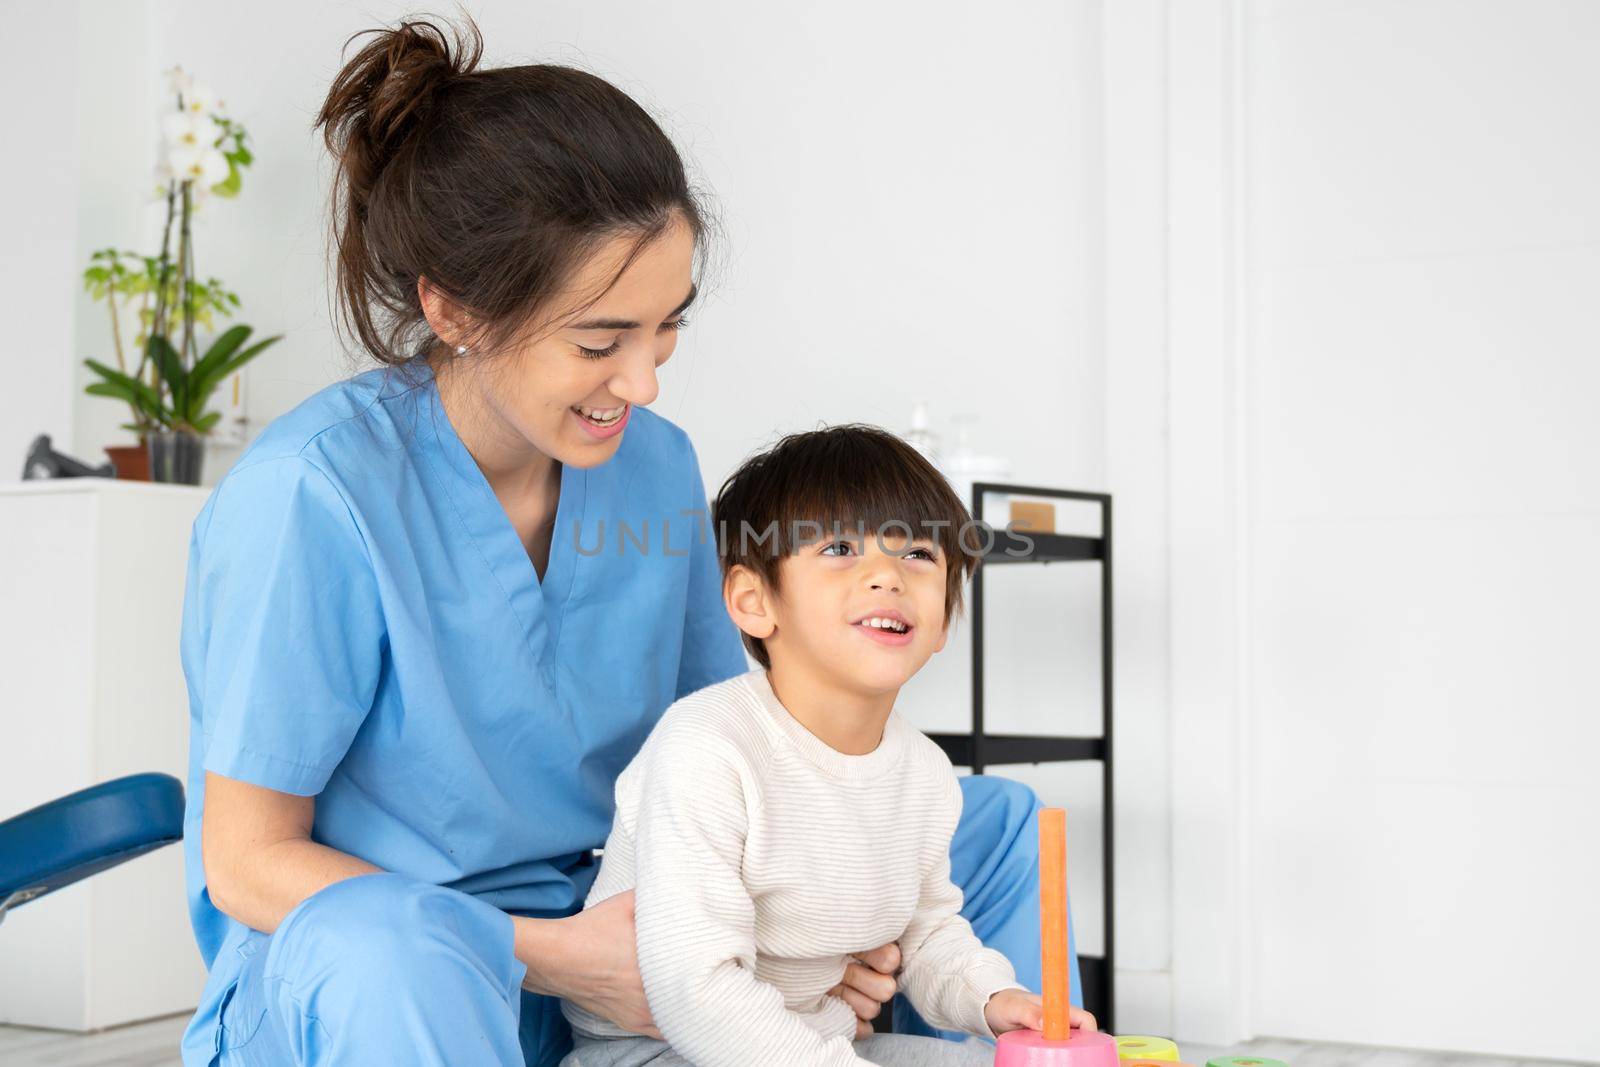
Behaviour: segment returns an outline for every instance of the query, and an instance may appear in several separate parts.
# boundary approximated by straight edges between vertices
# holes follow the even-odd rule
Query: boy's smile
[[[873,612],[855,621],[854,625],[861,630],[867,638],[892,647],[903,647],[910,643],[913,626],[900,612],[893,609],[885,609]]]

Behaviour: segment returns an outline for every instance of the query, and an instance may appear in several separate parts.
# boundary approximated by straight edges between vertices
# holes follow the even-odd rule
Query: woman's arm
[[[222,912],[252,928],[270,934],[299,903],[334,882],[381,870],[368,862],[310,840],[316,798],[285,793],[207,772],[202,830],[202,856],[210,899]],[[528,991],[568,998],[630,1030],[659,1038],[646,1002],[635,953],[633,898],[631,890],[565,920],[541,920],[513,916],[516,956],[528,969],[523,984]]]
[[[286,793],[207,772],[202,827],[202,856],[209,896],[219,910],[249,927],[270,934],[297,904],[334,882],[380,870],[370,863],[310,840],[316,798]]]

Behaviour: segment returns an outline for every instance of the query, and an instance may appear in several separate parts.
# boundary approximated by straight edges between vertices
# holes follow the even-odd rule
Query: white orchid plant
[[[241,301],[215,277],[202,281],[195,274],[191,218],[210,195],[233,198],[241,191],[242,171],[253,162],[244,127],[223,113],[223,102],[178,67],[167,74],[176,109],[164,114],[156,196],[165,199],[167,210],[159,256],[107,248],[94,252],[83,279],[91,297],[108,301],[117,368],[92,359],[84,361],[98,379],[87,387],[88,393],[126,401],[134,416],[124,427],[142,436],[159,428],[207,434],[221,417],[204,409],[216,387],[279,339],[277,335],[247,346],[252,327],[237,324],[214,338],[204,352],[200,350],[197,327],[211,332],[217,317],[229,317]],[[123,349],[118,303],[138,300],[137,364],[131,367]],[[175,221],[179,232],[175,258],[171,246]]]

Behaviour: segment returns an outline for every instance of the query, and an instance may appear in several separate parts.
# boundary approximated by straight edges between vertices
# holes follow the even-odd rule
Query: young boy
[[[722,559],[725,605],[760,668],[701,690],[672,704],[616,784],[616,817],[587,906],[634,888],[639,969],[661,1041],[627,1032],[567,1001],[576,1047],[562,1066],[830,1067],[837,1064],[988,1065],[994,1054],[990,1045],[880,1034],[857,1040],[857,1013],[834,992],[853,954],[898,941],[901,991],[932,1026],[983,1036],[1042,1024],[1041,1000],[1018,986],[1009,961],[980,943],[959,913],[963,895],[950,881],[949,850],[963,796],[946,755],[893,710],[898,691],[945,643],[948,623],[978,558],[962,544],[968,513],[942,476],[910,445],[875,427],[843,426],[788,437],[743,465],[722,487],[711,516]],[[1074,1008],[1074,1025],[1093,1027],[1092,1018]]]

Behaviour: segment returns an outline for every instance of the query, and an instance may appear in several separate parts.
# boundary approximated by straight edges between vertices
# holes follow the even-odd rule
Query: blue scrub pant
[[[337,882],[298,905],[272,935],[246,941],[243,973],[222,1006],[218,1067],[359,1064],[428,1067],[553,1067],[571,1049],[571,1036],[557,1000],[522,992],[523,965],[513,957],[511,917],[468,894],[391,874],[373,874]],[[1030,789],[1002,778],[962,778],[965,805],[952,845],[952,879],[965,893],[964,913],[983,942],[1011,958],[1021,983],[1037,991],[1040,980],[1036,799]],[[896,998],[896,1031],[934,1034],[902,998]],[[1081,989],[1073,947],[1074,991]]]

